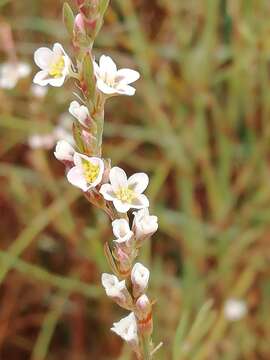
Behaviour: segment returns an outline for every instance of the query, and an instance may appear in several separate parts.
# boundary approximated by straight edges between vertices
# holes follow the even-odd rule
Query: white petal
[[[38,49],[37,49],[34,54],[34,60],[37,66],[38,66],[43,70],[48,69],[50,65],[53,58],[53,51],[50,49],[46,47],[42,47]]]
[[[66,55],[66,53],[63,47],[60,43],[55,43],[53,46],[53,53],[54,53],[60,56]]]
[[[126,213],[132,206],[131,205],[127,203],[123,203],[122,201],[118,199],[114,199],[113,202],[114,206],[118,212],[122,213]]]
[[[149,183],[149,178],[147,174],[143,173],[136,173],[129,177],[128,182],[128,187],[134,191],[139,194],[144,192],[144,191],[147,187]]]
[[[74,150],[72,146],[66,141],[64,140],[62,140],[57,142],[54,154],[57,159],[61,161],[63,160],[72,161],[73,161]]]
[[[101,72],[102,73],[107,73],[111,75],[116,74],[117,70],[116,64],[114,62],[109,56],[102,55],[100,58],[99,64]]]
[[[65,75],[62,76],[58,78],[50,78],[48,82],[51,86],[57,87],[61,87],[63,84],[65,80]]]
[[[147,207],[149,207],[149,201],[147,197],[143,194],[139,194],[136,198],[133,199],[130,205],[131,208],[139,209]]]
[[[17,70],[20,77],[27,77],[31,72],[31,68],[29,64],[25,63],[20,63],[18,64],[18,68]]]
[[[131,86],[123,84],[120,83],[115,89],[116,92],[123,95],[132,96],[135,94],[136,90],[136,89]]]
[[[50,80],[49,76],[48,78],[48,72],[46,70],[42,70],[38,72],[35,76],[33,80],[34,83],[39,85],[42,86],[47,86],[49,84]]]
[[[140,78],[140,73],[134,70],[124,68],[117,71],[116,79],[114,79],[118,82],[126,85],[132,83],[136,81]]]
[[[110,171],[110,172],[109,176],[112,187],[115,192],[122,188],[126,188],[128,184],[126,174],[124,170],[118,167],[113,167]]]
[[[128,234],[130,231],[130,229],[128,221],[125,219],[117,219],[112,222],[113,231],[113,235],[114,234],[116,238],[121,238]]]
[[[103,184],[100,189],[99,191],[106,200],[110,201],[114,201],[115,197],[115,194],[111,185],[109,184]]]
[[[102,79],[98,79],[97,82],[97,86],[98,88],[102,93],[110,95],[113,94],[117,93],[117,90],[112,87],[111,87],[105,83]]]
[[[70,183],[75,186],[83,190],[83,191],[87,191],[88,189],[88,184],[87,184],[83,174],[82,169],[76,166],[75,166],[69,170],[67,174],[67,178]]]

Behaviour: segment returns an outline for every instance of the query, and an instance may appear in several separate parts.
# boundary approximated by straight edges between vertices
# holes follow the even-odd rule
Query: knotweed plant
[[[34,57],[36,65],[40,68],[33,80],[35,85],[61,87],[69,77],[74,80],[80,92],[75,100],[70,103],[69,110],[74,119],[73,126],[73,145],[66,138],[58,142],[55,149],[54,156],[65,165],[67,181],[82,191],[89,202],[107,213],[112,223],[112,229],[115,239],[105,245],[104,250],[112,273],[105,273],[100,277],[107,296],[128,312],[127,316],[112,325],[111,330],[125,340],[136,354],[138,359],[152,359],[153,355],[159,346],[154,348],[152,341],[153,324],[152,315],[152,302],[146,294],[150,275],[150,271],[142,264],[136,261],[141,248],[157,230],[158,226],[157,217],[149,214],[149,200],[144,194],[149,182],[148,176],[144,173],[136,173],[128,177],[122,168],[115,166],[111,167],[111,161],[102,157],[102,143],[104,120],[104,110],[106,102],[113,96],[122,95],[133,96],[136,90],[131,84],[141,77],[137,71],[125,68],[118,69],[114,61],[108,56],[102,55],[98,61],[94,58],[93,49],[93,44],[103,22],[103,17],[110,0],[77,0],[78,15],[74,16],[69,4],[64,4],[63,11],[64,21],[71,38],[74,51],[74,60],[68,55],[61,44],[55,43],[52,48],[42,47],[36,50]]]

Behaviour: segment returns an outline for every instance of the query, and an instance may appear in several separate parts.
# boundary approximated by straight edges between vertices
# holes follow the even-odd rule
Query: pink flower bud
[[[136,302],[135,309],[135,315],[136,315],[139,332],[143,333],[144,334],[151,335],[153,329],[152,310],[152,306],[147,296],[145,294],[140,296]]]
[[[81,13],[80,13],[76,15],[74,23],[74,29],[77,33],[77,31],[83,34],[85,34],[85,26],[83,17]]]
[[[135,298],[136,298],[143,294],[147,288],[150,274],[149,270],[144,266],[140,263],[136,263],[133,267],[131,274],[131,278],[133,294]]]

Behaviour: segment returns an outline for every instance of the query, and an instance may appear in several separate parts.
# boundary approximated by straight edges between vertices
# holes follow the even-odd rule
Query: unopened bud
[[[78,32],[82,34],[85,34],[85,26],[83,17],[81,13],[80,13],[76,15],[74,23],[74,28],[75,34]]]
[[[150,274],[149,270],[143,265],[140,263],[136,263],[133,267],[131,274],[132,288],[133,292],[133,296],[136,298],[143,294],[147,288]]]
[[[136,236],[136,239],[140,245],[145,239],[147,239],[148,238],[156,232],[158,228],[157,216],[149,215],[149,210],[147,208],[134,212],[133,211],[134,218],[132,230],[133,230]]]
[[[135,315],[136,315],[139,332],[143,334],[151,335],[153,329],[152,310],[152,306],[147,296],[145,294],[140,296],[136,302],[135,309]]]
[[[111,298],[120,306],[131,311],[133,303],[132,298],[126,287],[125,282],[125,280],[119,281],[117,277],[113,275],[106,273],[102,274],[102,284],[105,289],[107,296]]]
[[[57,159],[61,161],[64,161],[73,162],[73,156],[75,152],[75,151],[71,145],[66,141],[64,140],[62,140],[57,142],[54,154]]]

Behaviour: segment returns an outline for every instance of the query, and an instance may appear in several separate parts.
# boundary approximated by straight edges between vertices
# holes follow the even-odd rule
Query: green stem
[[[150,338],[142,335],[141,338],[142,349],[143,355],[143,360],[151,360],[152,358],[151,353]]]

